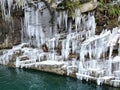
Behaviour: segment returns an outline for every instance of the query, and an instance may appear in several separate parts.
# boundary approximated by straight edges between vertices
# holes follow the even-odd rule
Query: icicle
[[[8,61],[12,59],[13,51],[11,50],[6,50],[8,51],[3,51],[3,55],[0,56],[1,63],[0,64],[6,65],[10,62]]]
[[[53,38],[52,40],[53,52],[52,56],[53,54],[52,58],[53,56],[52,60],[55,60],[55,48],[54,50],[55,46],[55,38]]]
[[[106,49],[104,48],[106,48],[104,44],[104,39],[101,39],[96,42],[98,42],[96,46],[96,52],[95,52],[97,56],[97,60],[98,59],[101,57],[102,53],[104,54],[106,54],[102,52],[105,52]]]
[[[32,6],[31,8],[27,8],[27,10],[25,10],[25,20],[24,20],[26,28],[25,27],[26,33],[25,32],[26,35],[25,36],[29,35],[28,36],[29,38],[26,37],[28,43],[29,40],[29,43],[38,47],[40,47],[41,44],[44,44],[45,40],[44,38],[44,34],[41,23],[41,15],[39,11],[39,9],[35,10],[34,9]]]
[[[41,44],[44,44],[45,42],[45,37],[42,27],[40,29],[40,34],[41,40]]]
[[[69,55],[70,50],[69,45],[69,40],[64,40],[62,43],[62,54],[63,58],[67,59]]]
[[[120,17],[119,15],[118,20],[120,23]]]
[[[20,60],[18,56],[16,59],[16,67],[19,67],[20,65]]]
[[[6,33],[5,45],[7,48],[9,44],[9,37]]]
[[[13,0],[7,0],[8,6],[9,13],[8,11],[10,17],[11,13],[10,15],[11,11],[11,7],[13,3]]]
[[[12,17],[11,16],[11,8],[13,4],[13,0],[0,0],[1,7],[2,11],[2,16],[5,21],[10,21]],[[8,9],[6,9],[6,6],[8,6]]]
[[[103,81],[100,77],[98,78],[97,79],[97,85],[99,85],[103,84],[104,79]]]
[[[62,21],[62,12],[59,12],[59,15],[57,19],[59,27],[61,27]]]
[[[87,30],[90,30],[90,35],[88,36],[92,36],[95,35],[95,31],[96,27],[95,19],[94,15],[90,15],[90,12],[88,15],[88,19],[86,23],[87,23]]]
[[[113,47],[113,46],[110,46],[109,57],[110,61],[112,57]]]
[[[89,55],[90,61],[92,59],[92,55],[91,44],[89,44],[88,48],[89,46],[89,50],[88,53],[89,51]]]
[[[112,58],[113,46],[110,46],[109,57],[109,68],[108,66],[109,75],[113,74],[112,73],[112,63],[111,62]]]
[[[35,11],[36,19],[36,23],[35,21],[36,26],[35,31],[36,31],[35,38],[36,36],[37,47],[40,47],[40,34],[39,30],[41,27],[39,21],[39,11],[37,10]]]
[[[81,61],[85,61],[86,50],[86,46],[81,46],[80,55],[80,59]]]
[[[64,15],[63,13],[65,23],[65,27],[67,30],[67,24],[68,16],[68,12],[66,11],[64,11]]]
[[[70,48],[69,47],[69,40],[66,40],[66,44],[65,51],[65,58],[67,59],[69,55]]]
[[[92,31],[92,35],[96,35],[95,34],[96,27],[95,18],[93,14],[91,17],[92,28],[91,29]]]
[[[75,9],[75,21],[76,33],[78,29],[78,26],[80,26],[81,20],[81,14],[80,9]]]
[[[6,16],[6,11],[7,13],[6,8],[6,2],[7,4],[6,0],[0,0],[1,7],[2,11],[2,16],[5,20]]]
[[[120,38],[118,43],[119,43],[118,53],[118,56],[120,56]]]
[[[77,48],[77,40],[73,39],[72,42],[72,53],[75,53]]]
[[[79,69],[78,73],[79,73],[84,69],[82,61],[80,61],[79,64]]]
[[[61,53],[62,51],[62,56],[64,59],[65,55],[64,53],[65,47],[65,40],[63,40],[62,43],[62,48]]]
[[[69,31],[68,29],[69,33],[70,34],[72,30],[72,21],[70,21],[69,24]]]

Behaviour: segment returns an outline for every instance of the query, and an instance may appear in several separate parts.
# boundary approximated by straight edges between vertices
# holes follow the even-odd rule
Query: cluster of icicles
[[[37,4],[39,8],[35,9],[34,7],[29,7],[27,4],[26,0],[16,0],[16,4],[21,2],[24,9],[24,15],[25,13],[24,21],[23,28],[21,31],[21,43],[27,43],[27,45],[33,45],[40,49],[36,50],[38,49],[26,48],[21,48],[19,45],[19,48],[16,47],[11,50],[5,51],[3,55],[1,56],[0,57],[0,63],[4,64],[9,63],[9,61],[18,49],[20,49],[24,51],[23,56],[25,56],[29,57],[29,60],[24,61],[20,61],[21,55],[20,59],[18,56],[16,59],[16,67],[32,67],[35,65],[36,67],[40,65],[42,61],[41,62],[41,57],[43,58],[44,54],[46,56],[47,60],[56,61],[60,62],[66,60],[64,64],[66,65],[67,70],[67,75],[69,75],[73,71],[69,68],[71,68],[71,63],[69,66],[69,59],[70,53],[80,56],[78,61],[76,61],[76,58],[73,58],[72,65],[72,67],[75,67],[79,70],[76,74],[78,79],[95,80],[97,81],[98,85],[99,85],[108,81],[113,84],[116,84],[113,86],[118,86],[120,83],[120,32],[120,28],[118,27],[112,29],[114,30],[104,30],[98,35],[95,34],[96,27],[95,18],[93,13],[89,13],[88,15],[83,15],[81,14],[79,9],[75,9],[75,14],[71,20],[68,19],[68,11],[61,11],[56,13],[54,30],[53,29],[51,33],[51,26],[48,25],[47,29],[45,32],[42,25],[44,21],[42,21],[42,15],[40,11],[44,5],[42,1]],[[2,0],[0,1],[3,14],[3,18],[7,17],[5,16],[10,16],[11,9],[13,2],[13,0]],[[61,43],[62,48],[61,49],[61,53],[59,56],[55,48]],[[48,48],[48,52],[47,53],[42,51],[41,47],[44,43]],[[118,52],[114,57],[113,55],[113,51],[115,47],[117,47]],[[57,31],[64,27],[67,32],[68,33],[64,33],[64,31],[60,33]],[[6,10],[5,6],[6,4],[4,3],[8,3],[8,9]],[[58,61],[59,57],[63,58]],[[68,60],[67,65],[66,63]],[[72,27],[75,26],[75,28]],[[43,17],[46,18],[48,17]]]
[[[12,16],[11,18],[11,10],[14,10],[16,6],[18,8],[19,8],[21,4],[22,9],[23,8],[24,8],[26,3],[28,2],[25,0],[0,0],[0,4],[2,12],[2,16],[4,20],[11,20]]]
[[[67,60],[71,52],[74,54],[79,54],[79,58],[78,73],[76,73],[77,77],[78,78],[82,80],[82,79],[86,79],[88,81],[89,79],[96,80],[98,85],[105,83],[108,81],[109,83],[110,84],[114,86],[120,85],[120,45],[120,28],[118,27],[112,29],[114,30],[103,30],[99,35],[95,35],[96,25],[94,15],[90,14],[90,13],[86,16],[82,16],[79,9],[76,9],[75,11],[75,15],[73,18],[74,21],[75,19],[75,28],[73,32],[72,27],[72,22],[69,22],[69,24],[67,24],[67,16],[67,11],[61,12],[60,13],[58,19],[58,23],[59,27],[62,27],[64,24],[66,28],[66,24],[67,25],[69,26],[68,31],[68,35],[67,33],[66,39],[63,40],[62,45],[62,56]],[[113,56],[114,47],[115,48],[117,48],[117,54]],[[68,70],[69,71],[68,73],[72,72],[69,70]],[[94,76],[95,74],[95,78]]]

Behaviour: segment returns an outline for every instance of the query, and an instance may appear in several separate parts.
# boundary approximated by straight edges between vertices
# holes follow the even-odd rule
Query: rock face
[[[22,16],[21,18],[20,15],[15,15],[17,16],[11,17],[13,18],[12,21],[8,22],[4,21],[2,17],[2,12],[0,12],[0,49],[12,48],[13,45],[20,44],[21,40],[21,20]],[[18,13],[17,11],[16,13]]]
[[[80,5],[79,9],[80,7],[81,12],[86,12],[94,10],[97,6],[98,4],[97,0],[93,0],[89,2],[81,5]]]

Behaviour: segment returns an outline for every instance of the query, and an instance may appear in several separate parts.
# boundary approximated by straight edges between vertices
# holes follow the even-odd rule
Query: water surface
[[[62,76],[57,75],[43,72],[38,71],[34,70],[19,69],[9,68],[4,66],[0,66],[0,90],[120,90],[120,88],[115,88],[107,86],[98,86],[94,83],[88,82],[87,84],[85,81],[81,81],[73,78]]]

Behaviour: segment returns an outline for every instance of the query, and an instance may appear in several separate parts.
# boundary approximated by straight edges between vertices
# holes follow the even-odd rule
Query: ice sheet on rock
[[[97,84],[100,85],[107,81],[111,81],[109,80],[116,78],[113,76],[106,76],[102,77],[99,77],[97,80]]]
[[[112,63],[116,63],[120,62],[120,56],[117,56],[113,58]]]
[[[13,56],[13,51],[11,50],[5,50],[4,52],[3,50],[3,55],[0,55],[0,64],[7,65],[12,58]]]
[[[109,46],[114,46],[116,43],[119,37],[118,30],[117,26],[115,29],[114,27],[110,36],[109,35],[109,40],[107,44]]]
[[[76,73],[78,79],[83,80],[83,79],[87,81],[90,80],[95,80],[97,79],[91,76],[78,73]]]
[[[56,41],[57,41],[55,37],[54,37],[50,39],[49,39],[47,44],[48,48],[53,50],[54,53],[54,49],[56,46]]]
[[[114,87],[118,87],[120,84],[120,80],[112,80],[110,81],[111,85],[113,85]]]
[[[120,80],[120,70],[116,71],[115,70],[113,74],[115,75],[115,79],[118,80]]]
[[[77,70],[78,64],[78,62],[74,59],[70,60],[72,61],[66,61],[63,67],[67,70],[67,76],[68,76]]]
[[[43,61],[35,64],[44,65],[52,65],[50,66],[55,65],[63,65],[65,63],[62,61],[58,61],[50,60],[46,60],[48,61]]]
[[[92,42],[98,39],[100,39],[105,37],[111,34],[109,30],[108,32],[105,33],[97,36],[92,37],[83,42],[82,46],[83,45],[87,45]]]

